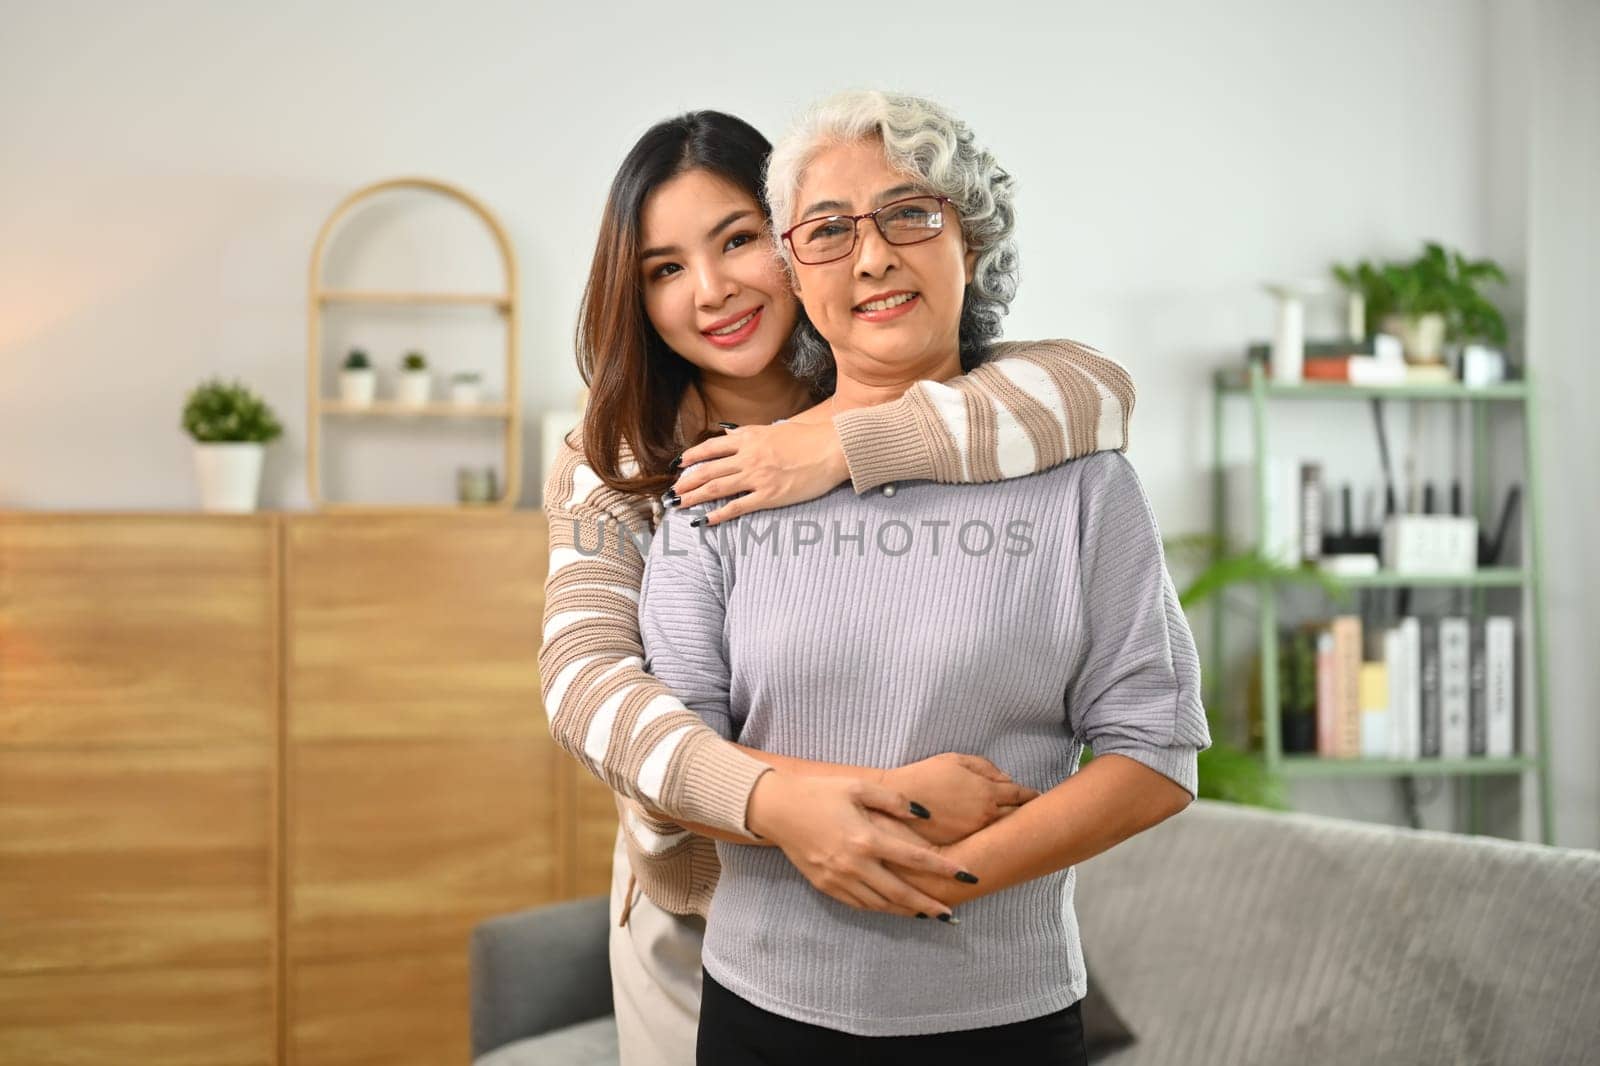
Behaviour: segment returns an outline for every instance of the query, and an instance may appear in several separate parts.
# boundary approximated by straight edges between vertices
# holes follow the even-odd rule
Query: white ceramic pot
[[[1443,314],[1435,312],[1418,315],[1395,313],[1384,316],[1381,325],[1382,331],[1400,337],[1406,360],[1415,364],[1436,364],[1444,362],[1442,352],[1446,329],[1446,320]]]
[[[194,454],[200,489],[202,510],[209,512],[253,512],[257,506],[265,445],[254,442],[194,442]]]
[[[399,377],[397,399],[400,404],[407,406],[423,406],[429,402],[431,391],[431,372],[425,368],[420,370],[403,370]]]
[[[354,406],[368,406],[373,402],[376,383],[376,373],[372,368],[365,369],[345,369],[340,371],[340,397],[342,402]]]
[[[451,386],[451,399],[454,404],[461,405],[474,405],[481,402],[482,390],[480,381],[452,381]]]

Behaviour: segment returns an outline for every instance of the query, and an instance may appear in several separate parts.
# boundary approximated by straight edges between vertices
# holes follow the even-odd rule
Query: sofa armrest
[[[609,899],[604,896],[596,896],[498,916],[479,923],[472,932],[470,948],[470,1002],[472,1053],[474,1058],[511,1042],[603,1016],[613,1011],[608,956]]]

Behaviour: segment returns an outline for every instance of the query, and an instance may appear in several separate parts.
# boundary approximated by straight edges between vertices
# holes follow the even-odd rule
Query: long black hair
[[[590,465],[611,488],[630,493],[660,493],[675,479],[666,466],[681,448],[676,439],[677,414],[682,394],[695,378],[695,368],[665,344],[647,318],[639,268],[640,224],[644,203],[657,188],[686,171],[703,169],[751,195],[770,218],[762,177],[772,145],[756,128],[736,117],[709,109],[686,113],[651,126],[629,151],[612,181],[579,314],[576,342],[577,364],[590,393],[583,429],[583,449]],[[625,442],[637,462],[637,471],[624,473],[621,448]]]

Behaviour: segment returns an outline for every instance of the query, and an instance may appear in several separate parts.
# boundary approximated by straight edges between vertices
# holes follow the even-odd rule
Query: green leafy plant
[[[342,365],[345,370],[359,370],[370,369],[370,363],[366,352],[361,349],[351,349]]]
[[[1508,336],[1501,312],[1479,290],[1487,281],[1506,283],[1504,271],[1490,259],[1469,261],[1458,251],[1447,251],[1440,243],[1428,241],[1418,259],[1389,261],[1377,265],[1365,260],[1351,265],[1333,264],[1332,273],[1346,287],[1362,294],[1365,305],[1369,335],[1376,332],[1384,316],[1394,312],[1412,316],[1438,312],[1446,318],[1446,339],[1454,341],[1484,339],[1503,346]]]
[[[282,427],[269,406],[239,381],[229,384],[216,377],[202,383],[189,393],[182,415],[182,426],[195,441],[203,443],[228,442],[268,443],[281,435]]]
[[[403,361],[403,366],[406,371],[417,371],[427,369],[427,362],[423,353],[419,351],[414,350],[405,354]]]

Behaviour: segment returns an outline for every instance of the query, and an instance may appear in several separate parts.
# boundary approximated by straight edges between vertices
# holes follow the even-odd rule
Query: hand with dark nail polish
[[[666,507],[675,507],[680,505],[681,501],[680,495],[675,491],[669,489],[663,496],[663,501]]]
[[[909,807],[910,813],[918,818],[927,819],[931,819],[931,812],[921,804],[915,801],[911,801]]]
[[[735,424],[728,422],[718,422],[717,424],[725,430],[730,430],[738,428],[737,424]]]
[[[683,456],[681,453],[669,463],[668,470],[675,472],[681,468]]]
[[[707,516],[700,516],[691,520],[690,525],[691,527],[698,528],[707,524],[708,520]]]
[[[974,875],[964,870],[958,872],[954,875],[957,880],[967,884],[979,884],[979,879]]]

